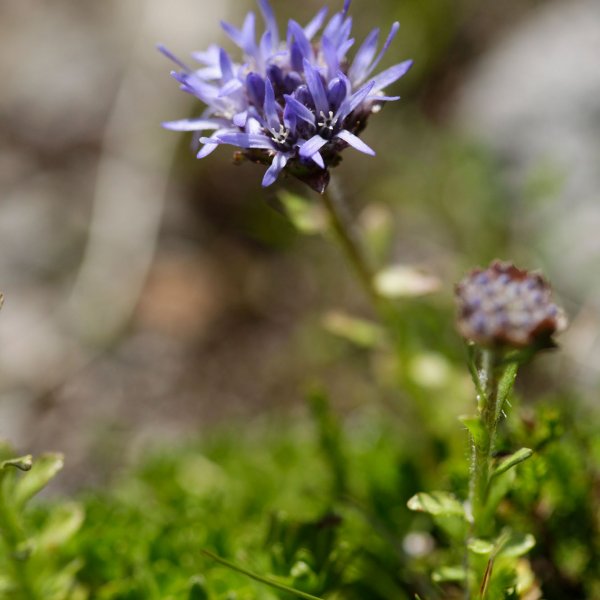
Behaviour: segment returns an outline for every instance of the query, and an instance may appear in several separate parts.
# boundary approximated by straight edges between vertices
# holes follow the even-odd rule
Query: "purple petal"
[[[256,52],[255,39],[255,14],[251,12],[246,15],[242,30],[240,30],[232,25],[224,21],[221,21],[221,26],[226,33],[238,47],[240,47],[247,54],[252,55]]]
[[[246,123],[246,133],[254,135],[262,135],[263,127],[257,119],[253,117],[249,117]]]
[[[345,16],[348,12],[350,7],[351,1],[352,0],[345,0],[342,12],[342,15]]]
[[[232,145],[243,148],[273,149],[272,141],[268,136],[243,133],[225,133],[215,138],[202,138],[199,140],[203,143],[214,143]]]
[[[302,77],[296,72],[292,71],[285,76],[283,87],[286,93],[291,93],[297,89],[302,83]]]
[[[281,89],[284,85],[284,77],[282,69],[278,66],[273,64],[267,67],[267,77],[273,85],[274,89]]]
[[[294,41],[290,47],[290,60],[293,71],[301,72],[303,69],[303,62],[304,58],[300,47],[297,41]]]
[[[367,70],[372,62],[376,52],[379,34],[379,29],[374,29],[367,37],[357,52],[348,73],[350,80],[355,81],[362,81],[367,75]]]
[[[179,82],[181,83],[181,89],[187,92],[195,95],[208,105],[212,104],[219,94],[219,89],[214,86],[207,83],[192,74],[191,75],[184,73],[171,72],[171,76]]]
[[[199,141],[205,144],[197,153],[197,158],[201,159],[207,156],[215,150],[219,145],[219,143],[215,141],[219,135],[221,135],[230,131],[229,129],[222,129],[213,133],[213,135],[209,138],[200,138]]]
[[[330,78],[334,77],[340,68],[337,52],[335,47],[332,41],[328,37],[324,36],[321,40],[321,47],[325,61],[327,65],[328,69],[328,74]]]
[[[255,107],[262,107],[265,99],[265,82],[261,76],[251,71],[246,78],[246,86],[249,100]]]
[[[271,40],[272,48],[276,48],[279,44],[279,32],[275,16],[271,7],[268,0],[258,0],[259,5],[265,21],[267,28],[271,35]]]
[[[375,76],[372,81],[373,85],[373,91],[378,91],[393,83],[407,73],[413,64],[413,60],[408,60],[389,68]]]
[[[337,45],[340,46],[346,42],[349,38],[351,33],[352,27],[352,18],[348,17],[344,22],[339,32],[337,41]]]
[[[220,49],[219,56],[219,63],[221,71],[221,75],[224,80],[228,81],[234,78],[233,65],[231,60],[228,54],[224,49]]]
[[[325,115],[327,115],[329,110],[329,105],[321,76],[317,70],[306,60],[304,60],[304,70],[307,84],[313,99],[317,112],[321,112]]]
[[[274,157],[271,165],[265,174],[262,183],[262,187],[267,187],[273,184],[276,180],[279,175],[286,165],[288,161],[288,157],[281,152],[277,152]]]
[[[255,32],[255,15],[253,12],[249,12],[246,17],[242,29],[242,41],[243,45],[242,49],[249,55],[254,55],[256,51]]]
[[[214,122],[216,121],[200,118],[196,118],[192,119],[184,119],[173,121],[163,122],[162,125],[165,129],[176,131],[192,131],[215,130],[221,127],[222,123]]]
[[[314,109],[314,102],[311,94],[306,84],[301,84],[293,93],[293,97],[297,100],[302,104],[312,110]]]
[[[315,115],[305,106],[300,102],[293,97],[289,95],[283,95],[286,102],[286,107],[293,111],[296,116],[310,125],[314,125],[315,121]]]
[[[260,59],[264,65],[268,59],[272,57],[273,53],[272,33],[267,30],[262,34],[260,42]]]
[[[299,153],[302,158],[309,159],[325,145],[329,142],[323,138],[319,135],[315,135],[303,144],[300,149]]]
[[[265,97],[263,110],[266,118],[268,127],[274,130],[278,130],[281,123],[278,114],[273,87],[270,80],[266,78],[265,85]]]
[[[341,130],[336,136],[341,139],[348,144],[357,150],[366,154],[373,156],[375,156],[375,151],[373,150],[359,138],[353,134],[346,130]]]
[[[304,32],[308,40],[311,40],[317,32],[322,26],[324,22],[326,16],[329,8],[325,7],[320,10],[314,18],[308,23],[304,29]]]
[[[199,78],[206,81],[213,81],[221,78],[221,71],[220,67],[216,66],[211,66],[209,67],[202,68],[195,71],[195,75]]]
[[[302,27],[294,20],[290,19],[288,26],[288,37],[287,41],[290,46],[293,38],[296,41],[304,59],[311,61],[313,57],[313,50],[310,42],[306,36]]]
[[[337,111],[347,96],[348,88],[345,81],[339,77],[331,81],[328,87],[328,98],[331,110],[337,113]]]
[[[374,95],[370,97],[370,100],[381,101],[396,101],[401,99],[401,96],[386,96]]]
[[[368,77],[373,71],[377,66],[383,57],[400,28],[399,22],[394,22],[391,28],[387,38],[380,52],[377,57],[374,61],[370,66],[364,75],[364,78]]]
[[[343,120],[360,105],[374,88],[374,83],[370,82],[362,87],[350,97],[345,100],[340,107],[336,115],[336,119]]]
[[[218,65],[219,61],[219,56],[221,48],[215,44],[211,44],[206,50],[202,51],[195,51],[191,53],[192,57],[197,61],[205,65],[213,66]]]
[[[221,21],[221,27],[225,32],[237,46],[243,49],[244,37],[242,31],[237,28],[229,23],[225,21]]]
[[[294,110],[291,108],[290,104],[286,103],[283,114],[283,121],[285,126],[290,132],[293,136],[295,134],[297,126],[298,117]]]
[[[352,38],[346,41],[339,47],[337,52],[338,58],[338,59],[341,63],[345,58],[346,55],[349,50],[354,44],[355,40]]]
[[[325,28],[322,35],[324,37],[328,37],[333,40],[337,38],[337,34],[343,21],[344,15],[340,12],[333,15],[328,24]]]
[[[243,87],[242,82],[236,79],[229,80],[224,86],[222,86],[219,92],[218,97],[225,97],[230,95],[234,93]]]
[[[196,158],[200,159],[204,158],[213,152],[220,145],[217,143],[213,143],[208,140],[213,138],[201,138],[201,142],[203,139],[207,140],[202,147],[198,152]]]
[[[246,125],[248,117],[248,111],[244,111],[234,115],[232,120],[233,122],[237,127],[244,128]]]
[[[190,68],[172,53],[162,44],[157,44],[157,49],[170,60],[179,66],[185,71],[190,72],[191,70]]]

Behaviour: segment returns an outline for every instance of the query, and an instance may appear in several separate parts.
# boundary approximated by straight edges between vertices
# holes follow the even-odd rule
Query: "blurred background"
[[[154,47],[159,41],[181,57],[216,41],[232,49],[218,25],[221,18],[239,25],[252,2],[177,0],[81,1],[4,0],[0,5],[0,70],[3,74],[0,115],[0,287],[6,299],[0,318],[0,435],[26,451],[59,450],[68,455],[64,484],[75,486],[99,480],[149,444],[174,442],[225,419],[249,419],[270,410],[292,410],[301,405],[309,381],[326,381],[341,408],[349,410],[377,395],[372,374],[386,367],[343,343],[321,326],[324,311],[340,308],[369,318],[370,308],[334,245],[320,236],[300,237],[283,214],[274,190],[261,190],[262,169],[250,164],[234,166],[227,148],[197,162],[189,136],[162,130],[159,122],[197,114],[199,106],[169,78],[170,64]],[[600,4],[595,0],[402,0],[354,0],[354,35],[361,41],[373,27],[399,20],[403,28],[386,57],[386,65],[413,57],[416,67],[392,89],[404,98],[373,118],[363,138],[379,152],[376,160],[348,151],[336,174],[357,219],[363,228],[385,230],[391,241],[384,260],[423,267],[443,281],[441,292],[427,301],[438,316],[418,336],[439,375],[442,355],[464,358],[452,325],[452,285],[467,270],[497,257],[546,272],[571,318],[572,326],[565,336],[557,376],[592,402],[600,379],[600,99]],[[314,0],[298,3],[272,0],[282,26],[290,17],[304,22],[322,6]],[[282,182],[314,199],[318,199],[292,182]],[[547,372],[536,380],[543,391]]]

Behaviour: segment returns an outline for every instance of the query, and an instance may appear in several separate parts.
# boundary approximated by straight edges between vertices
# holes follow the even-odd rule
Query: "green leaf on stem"
[[[303,197],[286,191],[281,191],[278,196],[290,221],[299,232],[309,235],[313,235],[321,233],[326,230],[327,222],[326,214],[321,205],[310,201]]]
[[[476,415],[464,415],[459,417],[460,422],[466,427],[473,439],[473,440],[478,447],[481,446],[485,438],[486,434],[485,430],[481,421],[480,417]]]
[[[487,540],[479,539],[473,539],[468,542],[468,547],[470,551],[476,554],[483,555],[490,555],[493,551],[495,547],[495,544]]]
[[[18,469],[22,471],[29,471],[32,467],[33,462],[31,454],[16,458],[7,460],[0,463],[0,471],[8,467],[13,467]]]
[[[376,274],[374,282],[377,292],[382,296],[388,298],[418,297],[436,292],[440,289],[441,283],[439,279],[432,275],[425,273],[414,267],[406,265],[393,265],[385,268]]]
[[[389,207],[382,203],[371,203],[365,207],[358,218],[357,223],[361,236],[364,241],[364,246],[373,264],[381,264],[389,254],[394,238],[394,221],[392,213]]]
[[[479,406],[480,399],[484,397],[485,391],[481,384],[479,373],[478,368],[479,370],[480,351],[479,347],[472,342],[468,342],[466,345],[467,353],[467,363],[470,375],[476,390]]]
[[[435,491],[430,493],[418,493],[408,500],[407,505],[410,510],[427,513],[436,516],[458,516],[464,519],[466,518],[464,508],[461,502],[453,495],[447,492],[439,491]]]
[[[498,552],[498,556],[517,558],[526,554],[534,547],[536,542],[534,536],[530,534],[515,533],[511,533]]]
[[[49,453],[39,457],[33,464],[31,469],[28,474],[20,479],[16,484],[13,495],[14,502],[17,506],[21,507],[31,498],[44,488],[48,483],[62,468],[64,464],[64,458],[62,454],[54,453]]]
[[[441,567],[435,570],[432,574],[432,579],[435,583],[454,582],[458,582],[466,580],[466,573],[464,568],[460,566],[449,566],[447,567]]]
[[[505,366],[498,382],[498,393],[496,411],[496,419],[499,419],[506,401],[507,401],[513,389],[519,364],[515,362],[512,362]]]
[[[76,503],[72,502],[58,506],[51,514],[48,522],[37,538],[37,547],[47,551],[51,551],[59,547],[73,537],[81,527],[84,519],[84,512],[81,506]]]
[[[515,484],[516,472],[513,470],[509,470],[498,476],[494,477],[490,477],[487,496],[484,508],[484,513],[481,517],[484,521],[493,520],[496,511],[500,503],[513,488]]]
[[[492,471],[492,477],[496,477],[506,472],[515,466],[531,457],[533,454],[533,450],[526,448],[521,448],[521,449],[512,454],[501,461],[496,468]]]
[[[385,339],[385,334],[382,328],[375,323],[364,319],[357,318],[340,311],[329,311],[323,318],[323,325],[326,330],[353,343],[358,346],[366,348],[372,348],[381,346]]]

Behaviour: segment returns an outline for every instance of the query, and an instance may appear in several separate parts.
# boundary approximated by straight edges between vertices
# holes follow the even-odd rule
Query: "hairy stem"
[[[377,308],[381,299],[375,288],[373,272],[366,258],[354,229],[348,217],[341,193],[333,179],[328,188],[322,193],[322,199],[328,215],[331,228],[337,240],[357,275],[364,289]]]
[[[492,470],[493,453],[498,423],[502,408],[498,406],[499,398],[499,385],[500,375],[499,356],[497,352],[491,349],[481,349],[479,353],[479,363],[476,367],[479,417],[480,425],[478,437],[471,435],[471,464],[469,488],[469,503],[471,514],[471,525],[468,537],[467,544],[474,538],[487,536],[493,525],[487,513],[487,503]],[[466,599],[471,598],[473,590],[479,590],[478,582],[473,582],[469,580],[466,587]],[[466,561],[468,566],[468,549],[466,549]]]

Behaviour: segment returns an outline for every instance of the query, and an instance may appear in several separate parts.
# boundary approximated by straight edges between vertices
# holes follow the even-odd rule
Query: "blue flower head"
[[[201,146],[197,158],[204,158],[220,145],[231,145],[240,149],[237,155],[268,166],[262,182],[263,186],[270,186],[284,170],[320,192],[325,190],[329,181],[329,168],[339,164],[341,151],[350,146],[365,154],[374,155],[374,151],[358,137],[371,114],[379,111],[384,102],[398,100],[398,96],[385,96],[384,89],[404,75],[413,64],[410,60],[399,63],[377,74],[373,74],[398,31],[400,24],[394,23],[382,47],[378,53],[379,28],[370,33],[351,59],[347,55],[355,40],[351,37],[352,19],[348,14],[350,0],[345,0],[343,8],[327,21],[327,8],[322,9],[305,27],[290,19],[285,39],[281,37],[275,16],[268,0],[257,0],[267,29],[258,40],[256,36],[256,17],[252,11],[247,15],[240,30],[224,21],[221,26],[241,51],[241,62],[235,62],[226,50],[214,45],[191,56],[197,64],[191,68],[160,45],[160,50],[181,69],[172,73],[182,90],[196,96],[206,107],[201,117],[162,123],[169,130],[199,132]]]

